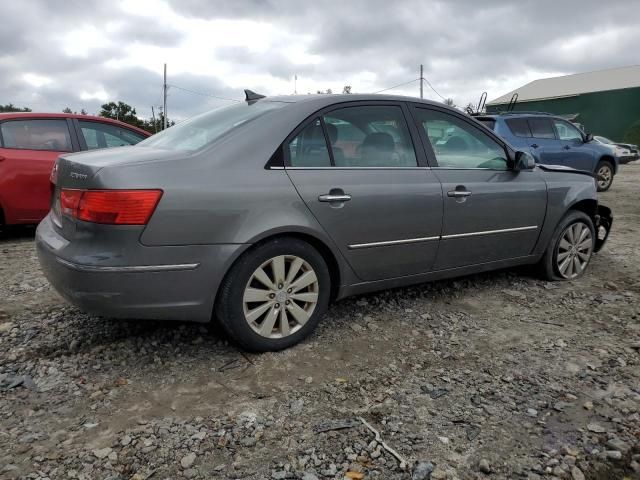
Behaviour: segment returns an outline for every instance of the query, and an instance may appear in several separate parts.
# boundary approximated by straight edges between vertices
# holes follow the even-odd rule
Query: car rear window
[[[26,120],[11,120],[0,123],[0,130],[2,141],[3,148],[38,150],[67,152],[72,151],[72,146],[67,121],[64,119],[30,119]]]
[[[513,118],[505,121],[511,132],[514,136],[521,137],[530,137],[532,136],[527,120],[524,118]]]
[[[283,102],[260,101],[255,103],[249,102],[242,102],[226,107],[207,112],[182,122],[148,138],[137,145],[144,147],[151,147],[164,149],[194,151],[202,148],[212,143],[235,128],[248,123],[269,112],[283,107],[287,104]]]
[[[489,118],[476,118],[476,120],[484,125],[488,128],[492,130],[494,130],[495,126],[495,119]]]
[[[532,136],[536,138],[547,139],[555,139],[555,132],[551,120],[547,118],[538,118],[532,117],[528,121]]]

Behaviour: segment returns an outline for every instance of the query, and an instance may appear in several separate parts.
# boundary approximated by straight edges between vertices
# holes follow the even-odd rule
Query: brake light
[[[61,213],[84,221],[103,224],[126,225],[145,225],[153,213],[163,193],[161,190],[91,190],[61,189],[60,194]]]

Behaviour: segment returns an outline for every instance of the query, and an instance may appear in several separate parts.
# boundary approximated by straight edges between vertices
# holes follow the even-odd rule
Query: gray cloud
[[[322,89],[351,83],[355,92],[370,90],[372,84],[358,85],[354,80],[366,74],[374,79],[373,86],[379,89],[418,78],[418,64],[425,65],[425,74],[439,92],[461,104],[476,99],[483,90],[489,90],[489,99],[505,94],[504,85],[531,72],[550,73],[574,73],[637,63],[637,46],[640,42],[640,29],[636,27],[640,6],[636,0],[621,0],[604,5],[596,0],[560,2],[553,0],[527,0],[516,2],[493,0],[427,1],[418,0],[390,3],[385,0],[333,0],[303,4],[293,0],[210,1],[206,0],[166,0],[178,18],[252,20],[268,23],[308,44],[308,53],[314,56],[314,62],[295,63],[286,53],[286,45],[260,54],[246,47],[241,30],[226,47],[212,45],[202,62],[224,62],[232,67],[232,75],[207,76],[190,74],[170,75],[170,82],[183,88],[224,97],[239,98],[244,85],[233,85],[233,75],[271,77],[275,83],[249,86],[269,94],[290,93],[274,90],[273,84],[289,81],[294,73]],[[134,45],[179,49],[190,35],[173,23],[127,13],[118,3],[83,0],[52,2],[44,0],[25,0],[3,4],[3,27],[0,31],[0,103],[21,103],[36,109],[59,110],[66,106],[97,112],[100,100],[80,100],[80,92],[107,91],[111,100],[123,100],[133,105],[145,116],[160,102],[161,71],[152,72],[140,67],[113,68],[109,62],[122,60]],[[109,44],[92,49],[87,57],[67,56],[56,42],[60,35],[84,25],[103,30],[110,23]],[[170,116],[185,117],[225,102],[172,87],[170,91]],[[53,78],[50,84],[35,88],[24,81],[25,72]],[[417,85],[394,91],[417,94]]]

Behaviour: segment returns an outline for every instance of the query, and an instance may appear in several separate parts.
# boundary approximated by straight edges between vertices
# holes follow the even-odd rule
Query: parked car
[[[615,154],[618,158],[620,164],[625,164],[638,159],[640,156],[640,151],[637,145],[615,142],[605,137],[599,136],[594,136],[594,140],[601,144],[610,146],[614,150]]]
[[[51,194],[50,181],[51,171],[57,157],[62,153],[89,150],[135,144],[149,136],[148,132],[118,121],[100,117],[72,114],[36,113],[0,113],[0,225],[35,224],[41,221],[49,211]]]
[[[291,346],[311,333],[325,313],[330,301],[356,294],[517,265],[538,264],[547,279],[570,280],[579,277],[605,241],[612,221],[610,210],[598,204],[593,175],[560,166],[536,166],[530,153],[515,150],[497,135],[455,109],[415,98],[369,95],[289,96],[266,98],[247,93],[248,101],[193,117],[132,147],[60,156],[55,167],[53,209],[37,229],[36,242],[42,269],[53,286],[68,300],[87,312],[110,317],[208,321],[215,317],[234,340],[244,348],[255,351],[276,350]]]
[[[569,121],[549,114],[534,112],[512,112],[494,115],[482,115],[475,118],[486,126],[492,129],[500,136],[517,149],[530,152],[534,157],[537,163],[568,166],[577,169],[592,172],[597,178],[598,191],[605,191],[609,189],[618,170],[618,159],[610,147],[594,142],[592,134],[586,134]]]

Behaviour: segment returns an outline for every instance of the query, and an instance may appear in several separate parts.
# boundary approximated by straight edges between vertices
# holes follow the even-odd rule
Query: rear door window
[[[401,107],[393,105],[372,105],[345,107],[330,111],[324,117],[327,133],[336,167],[416,167],[418,162],[407,124]]]
[[[103,123],[91,121],[86,121],[80,120],[78,123],[87,146],[88,150],[95,149],[132,145],[137,144],[145,138],[143,135],[119,126]]]
[[[553,125],[550,119],[546,118],[537,118],[533,117],[528,119],[528,121],[532,136],[536,138],[547,139],[555,139],[555,133]]]
[[[69,152],[73,150],[69,129],[66,119],[27,119],[23,120],[11,120],[0,123],[0,131],[2,139],[2,146],[6,148],[51,151]]]
[[[527,119],[523,118],[513,118],[505,121],[509,129],[514,136],[521,137],[530,137],[532,136]]]

